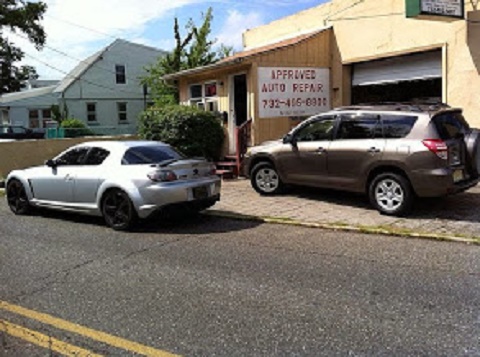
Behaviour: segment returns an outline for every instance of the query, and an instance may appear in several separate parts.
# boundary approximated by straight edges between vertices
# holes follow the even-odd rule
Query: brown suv
[[[480,135],[478,130],[471,129],[465,120],[460,109],[453,109],[446,106],[396,105],[387,105],[344,107],[307,119],[295,128],[280,141],[269,142],[249,149],[244,162],[244,172],[257,192],[266,195],[280,193],[287,184],[303,185],[337,189],[365,193],[369,196],[371,204],[382,213],[389,215],[404,215],[411,207],[414,197],[438,197],[463,191],[477,184],[480,170]]]

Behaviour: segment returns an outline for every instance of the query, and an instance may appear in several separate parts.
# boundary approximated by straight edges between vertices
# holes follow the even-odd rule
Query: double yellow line
[[[19,315],[68,332],[74,333],[105,344],[141,355],[161,357],[178,357],[176,355],[131,341],[124,339],[99,331],[86,327],[49,315],[8,303],[0,300],[0,310],[2,310]],[[66,356],[90,356],[92,357],[101,356],[90,351],[61,341],[51,337],[4,320],[0,319],[0,331],[44,348],[46,348]]]

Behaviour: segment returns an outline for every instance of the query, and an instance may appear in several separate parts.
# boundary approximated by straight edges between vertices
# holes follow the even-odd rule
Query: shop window
[[[217,87],[216,83],[208,83],[204,85],[205,91],[205,97],[207,97],[208,98],[217,96]]]
[[[197,84],[191,85],[189,91],[190,95],[189,102],[190,105],[195,106],[203,110],[210,111],[218,111],[217,86],[217,82],[208,82],[203,84]]]
[[[37,109],[32,109],[34,110],[29,110],[29,127],[32,128],[38,128],[40,127],[39,112]]]
[[[118,121],[121,122],[127,122],[127,103],[125,102],[118,102],[117,105]]]
[[[97,103],[88,103],[86,104],[87,114],[87,118],[88,122],[93,122],[97,121],[96,104]]]
[[[190,87],[190,97],[191,99],[202,98],[202,86],[200,85],[193,85],[191,86]]]

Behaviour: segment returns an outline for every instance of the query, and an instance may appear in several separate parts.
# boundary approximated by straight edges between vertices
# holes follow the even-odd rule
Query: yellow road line
[[[131,341],[106,333],[85,327],[53,316],[28,309],[2,301],[0,301],[0,309],[14,313],[47,324],[56,328],[75,333],[99,342],[122,349],[146,356],[165,357],[178,357],[178,356],[165,351],[160,350]]]
[[[96,354],[88,350],[69,344],[43,334],[9,322],[4,320],[0,320],[0,330],[10,335],[21,339],[36,345],[67,356],[86,357],[100,357],[103,355]]]

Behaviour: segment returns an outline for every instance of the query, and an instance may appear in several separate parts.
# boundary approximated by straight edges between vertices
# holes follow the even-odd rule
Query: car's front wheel
[[[413,192],[409,181],[404,177],[398,174],[392,173],[382,173],[375,177],[372,181],[369,188],[369,198],[371,203],[377,210],[383,214],[395,216],[401,216],[407,214],[411,208],[413,201]]]
[[[119,189],[113,189],[106,192],[102,202],[101,210],[107,225],[115,230],[123,231],[131,228],[136,223],[137,215],[129,196],[123,191]]]
[[[31,207],[28,199],[24,185],[20,181],[16,179],[11,179],[7,184],[6,193],[8,205],[12,212],[18,215],[24,215],[29,212]]]
[[[261,162],[254,166],[251,172],[251,184],[254,189],[259,193],[263,195],[271,195],[280,193],[283,189],[284,186],[280,177],[275,167],[271,163],[267,162]]]

